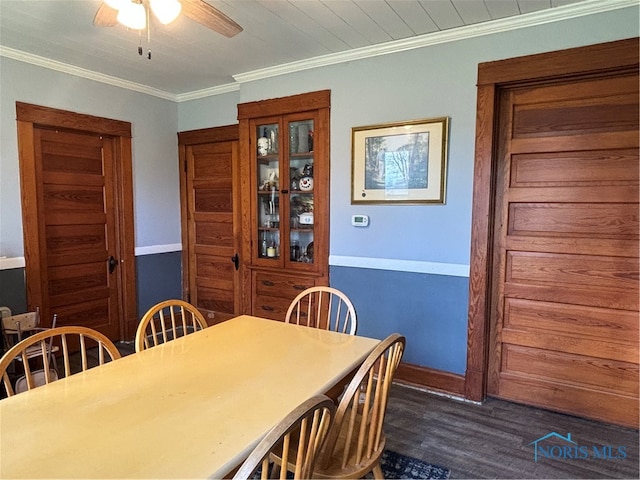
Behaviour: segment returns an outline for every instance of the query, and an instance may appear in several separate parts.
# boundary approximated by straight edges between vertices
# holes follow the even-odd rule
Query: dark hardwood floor
[[[481,405],[448,398],[405,386],[394,384],[391,391],[385,424],[388,449],[451,469],[451,479],[486,479],[490,478],[519,479],[603,479],[608,478],[639,479],[638,452],[639,438],[638,431],[495,399],[488,399]],[[553,431],[565,438],[570,434],[571,443],[554,437],[538,442],[544,451],[539,450],[538,460],[534,460],[535,451],[533,442]],[[626,458],[593,458],[598,455],[604,457],[624,456]],[[544,457],[545,451],[552,458]]]

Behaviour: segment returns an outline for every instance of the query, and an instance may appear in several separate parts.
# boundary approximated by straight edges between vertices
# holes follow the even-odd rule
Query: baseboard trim
[[[463,375],[451,373],[403,362],[399,365],[395,375],[395,380],[399,383],[403,383],[439,392],[464,398],[465,388],[464,390],[465,380]]]

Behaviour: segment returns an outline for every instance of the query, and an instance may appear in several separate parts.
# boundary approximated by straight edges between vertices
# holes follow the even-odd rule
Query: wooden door
[[[59,319],[57,325],[82,325],[98,330],[114,341],[129,336],[137,323],[134,254],[130,143],[130,124],[123,122],[31,105],[17,103],[18,137],[20,149],[21,183],[26,265],[27,298],[30,309],[40,308],[44,325],[49,325],[55,313]]]
[[[578,415],[633,426],[638,426],[638,362],[639,238],[638,73],[565,80],[551,84],[504,88],[499,99],[499,124],[494,229],[489,377],[487,390],[490,395]]]
[[[237,129],[237,125],[187,132],[180,132],[179,136],[181,160],[183,164],[182,196],[183,226],[183,281],[185,298],[203,312],[209,323],[216,323],[234,317],[240,313],[241,291],[240,272],[242,259],[240,255],[240,207],[238,182],[239,168]]]

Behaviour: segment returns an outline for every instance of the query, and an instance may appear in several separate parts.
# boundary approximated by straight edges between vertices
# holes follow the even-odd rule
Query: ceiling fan
[[[119,23],[133,29],[142,30],[148,27],[149,11],[153,12],[156,18],[163,24],[171,23],[182,12],[187,17],[218,33],[230,38],[241,32],[243,28],[226,15],[203,0],[104,0],[97,11],[93,21],[94,26],[114,26]]]

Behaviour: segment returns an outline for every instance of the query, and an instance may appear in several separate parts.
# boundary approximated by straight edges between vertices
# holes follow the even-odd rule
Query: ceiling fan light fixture
[[[141,30],[146,27],[146,12],[143,4],[130,1],[126,1],[121,7],[117,16],[117,21],[127,27],[132,29]]]
[[[150,0],[150,7],[157,19],[163,24],[168,24],[172,22],[177,18],[181,11],[182,7],[181,3],[177,0]]]

